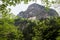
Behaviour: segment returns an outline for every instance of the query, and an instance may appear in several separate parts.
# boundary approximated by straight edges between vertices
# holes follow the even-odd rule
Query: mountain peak
[[[21,12],[18,14],[20,17],[26,18],[30,18],[30,19],[34,17],[37,19],[46,18],[52,16],[58,16],[58,13],[54,10],[49,8],[49,9],[48,13],[45,9],[45,6],[40,5],[35,3],[32,4],[28,7],[26,11],[22,12],[22,15]]]

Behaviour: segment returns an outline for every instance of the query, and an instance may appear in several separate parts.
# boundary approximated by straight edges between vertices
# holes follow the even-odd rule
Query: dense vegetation
[[[0,18],[0,40],[22,40],[23,36],[21,31],[19,30],[18,29],[18,28],[14,26],[14,20],[13,19],[5,18]]]
[[[18,28],[21,30],[22,29],[23,34],[24,36],[23,35],[24,39],[24,40],[28,40],[26,39],[31,40],[60,40],[60,17],[55,17],[51,19],[48,19],[50,18],[38,20],[34,20],[22,19],[15,20],[17,23],[14,24],[21,26]],[[24,27],[25,27],[23,30],[22,28]],[[18,23],[18,21],[19,21],[19,22]]]
[[[0,40],[28,40],[26,39],[31,40],[60,40],[60,17],[53,17],[39,20],[32,20],[21,18],[16,19],[11,17],[10,19],[9,16],[5,17],[7,16],[2,16],[4,17],[0,18]],[[12,16],[12,15],[11,14],[11,16]]]
[[[7,8],[7,6],[9,6],[14,5],[15,7],[15,5],[21,3],[19,2],[24,1],[26,3],[29,1],[27,0],[0,0],[2,3],[1,5],[0,3],[0,15],[1,13],[0,20],[0,40],[60,40],[60,17],[58,17],[50,19],[48,19],[50,18],[46,19],[42,20],[44,19],[39,20],[35,20],[21,19],[21,18],[17,21],[19,22],[17,27],[17,25],[15,25],[15,22],[18,22],[15,20],[15,16],[10,13],[10,8]],[[45,1],[48,7],[49,3],[48,5],[48,0],[45,0]],[[24,27],[22,30],[23,25]],[[28,0],[30,1],[32,0]]]

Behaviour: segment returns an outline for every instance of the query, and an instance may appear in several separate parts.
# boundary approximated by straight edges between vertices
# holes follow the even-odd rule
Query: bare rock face
[[[47,18],[51,16],[59,16],[57,12],[55,10],[51,9],[48,10],[50,11],[46,11],[46,8],[44,6],[34,3],[35,4],[31,4],[26,11],[23,12],[23,11],[18,14],[17,16],[25,18],[34,19],[35,18],[36,19]]]
[[[26,11],[22,11],[16,16],[24,18],[33,19],[42,19],[43,17],[43,19],[47,18],[51,16],[51,17],[58,16],[59,16],[57,12],[55,10],[51,9],[49,9],[49,12],[48,10],[47,12],[45,7],[35,3],[33,4],[31,4]],[[28,27],[26,26],[27,22],[28,21],[21,21],[20,18],[19,18],[15,20],[15,25],[18,26],[18,25],[21,26],[21,28],[20,26],[21,30],[23,30]],[[23,25],[22,26],[22,24],[23,24]]]

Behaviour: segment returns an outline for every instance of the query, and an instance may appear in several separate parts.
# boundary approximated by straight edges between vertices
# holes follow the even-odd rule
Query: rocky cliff
[[[25,18],[34,19],[36,19],[47,18],[51,16],[59,16],[57,12],[53,9],[50,9],[50,7],[48,12],[45,7],[41,5],[35,3],[33,4],[32,4],[28,7],[26,11],[24,11],[20,12],[17,16]]]

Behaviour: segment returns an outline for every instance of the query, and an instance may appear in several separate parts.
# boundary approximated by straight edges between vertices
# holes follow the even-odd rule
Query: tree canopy
[[[21,24],[19,26],[21,26],[22,27],[25,24],[28,27],[24,29],[23,31],[21,31],[18,26],[16,26],[14,25],[14,21],[16,17],[13,14],[10,13],[11,10],[10,8],[7,8],[7,6],[11,6],[14,5],[15,6],[16,4],[20,4],[22,1],[24,1],[24,3],[28,3],[29,1],[32,1],[32,0],[0,0],[0,2],[2,2],[2,4],[0,4],[0,13],[3,16],[0,18],[0,40],[22,40],[25,39],[26,40],[28,39],[28,40],[50,40],[51,39],[52,40],[52,39],[55,40],[56,39],[56,40],[60,40],[60,17],[57,18],[55,18],[51,20],[51,19],[46,19],[46,20],[36,20],[36,21],[33,21],[33,20],[31,21],[31,20],[25,20],[25,19],[23,19],[21,20],[21,19],[19,21]],[[50,2],[48,0],[41,0],[42,2],[46,3],[46,5],[47,7],[50,7],[48,6]],[[58,4],[59,3],[59,0],[56,0]],[[36,1],[36,0],[33,0],[33,1]],[[55,2],[52,2],[52,3],[55,3]],[[24,22],[25,22],[25,23]],[[27,23],[26,23],[27,22]],[[24,24],[23,23],[24,23]],[[21,25],[22,24],[22,25]]]

